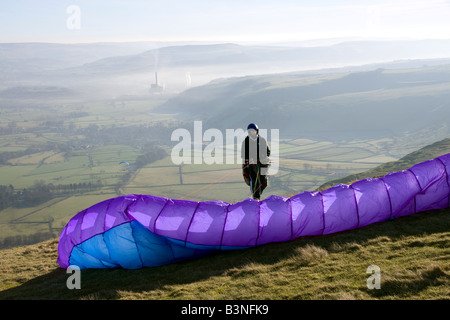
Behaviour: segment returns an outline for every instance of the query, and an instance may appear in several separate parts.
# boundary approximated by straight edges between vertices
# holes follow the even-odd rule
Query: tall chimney
[[[156,83],[154,84],[158,85],[158,79],[157,72],[155,72],[155,79]]]

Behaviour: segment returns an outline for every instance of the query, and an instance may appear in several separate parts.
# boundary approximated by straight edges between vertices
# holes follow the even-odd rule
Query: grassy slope
[[[325,236],[303,238],[288,242],[271,244],[244,250],[223,252],[204,258],[160,267],[135,270],[84,270],[81,274],[81,290],[67,290],[66,283],[69,275],[57,266],[57,239],[34,245],[0,251],[0,299],[227,299],[425,299],[447,299],[450,295],[450,215],[448,209],[414,215],[376,224],[359,229]],[[369,290],[366,285],[367,277],[366,270],[372,264],[381,268],[381,290]]]

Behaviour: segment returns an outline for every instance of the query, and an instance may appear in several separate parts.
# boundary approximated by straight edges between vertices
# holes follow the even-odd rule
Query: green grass
[[[301,238],[289,242],[273,243],[249,249],[220,252],[204,258],[153,268],[134,270],[113,269],[85,270],[81,271],[81,290],[67,290],[66,283],[69,275],[57,266],[57,240],[50,240],[34,245],[0,251],[0,299],[111,299],[138,300],[142,299],[163,300],[193,299],[208,300],[232,300],[249,299],[253,300],[342,299],[384,299],[391,300],[448,299],[450,295],[450,213],[448,209],[422,213],[331,235]],[[370,265],[378,265],[381,271],[381,289],[368,289],[367,280],[370,275],[365,272]]]

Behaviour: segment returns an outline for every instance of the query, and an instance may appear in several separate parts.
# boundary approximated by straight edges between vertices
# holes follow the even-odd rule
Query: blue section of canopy
[[[77,265],[80,269],[93,268],[112,268],[121,267],[127,269],[136,269],[144,267],[154,267],[170,263],[203,256],[219,249],[217,246],[196,245],[158,235],[150,231],[137,221],[130,221],[132,222],[122,224],[89,239],[74,247],[70,257],[70,265]]]

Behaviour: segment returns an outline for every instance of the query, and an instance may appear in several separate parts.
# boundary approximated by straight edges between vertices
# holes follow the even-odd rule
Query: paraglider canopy
[[[130,166],[130,163],[126,161],[123,161],[119,163],[120,169],[122,171],[128,171],[128,167]]]
[[[236,250],[276,242],[289,241],[300,237],[325,235],[363,227],[375,223],[430,210],[450,208],[450,153],[434,159],[417,164],[407,170],[391,173],[382,177],[361,180],[348,185],[340,184],[322,191],[305,191],[290,197],[272,196],[260,201],[249,198],[238,203],[227,203],[219,200],[200,202],[134,194],[121,196],[100,202],[78,213],[70,220],[61,233],[58,245],[58,264],[64,268],[75,265],[81,268],[121,268],[132,269],[157,266],[202,256],[218,250]]]

